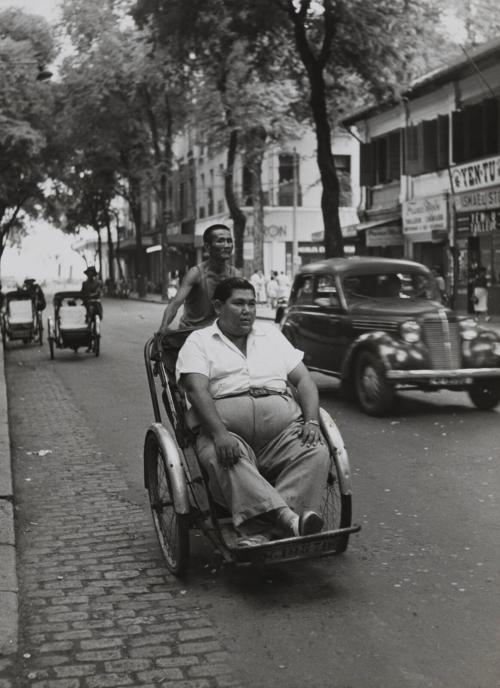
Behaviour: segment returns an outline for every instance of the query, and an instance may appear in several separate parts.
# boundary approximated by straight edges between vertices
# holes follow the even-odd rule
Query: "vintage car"
[[[413,261],[367,257],[350,257],[329,259],[303,266],[295,277],[289,301],[280,322],[283,333],[295,346],[304,352],[304,362],[310,370],[334,376],[341,380],[341,389],[348,397],[356,398],[364,411],[371,415],[385,415],[393,408],[397,391],[415,389],[430,391],[442,389],[465,390],[476,407],[484,410],[493,408],[500,401],[500,338],[495,331],[480,326],[474,318],[460,315],[443,306],[438,297],[433,275],[426,267]]]

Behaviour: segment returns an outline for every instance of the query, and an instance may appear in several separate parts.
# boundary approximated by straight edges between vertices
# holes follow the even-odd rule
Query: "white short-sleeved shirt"
[[[209,391],[214,398],[247,390],[251,387],[266,387],[279,390],[285,390],[288,375],[302,360],[304,353],[293,347],[276,326],[255,323],[248,336],[246,357],[221,331],[216,323],[207,327],[194,331],[187,339],[179,353],[176,368],[176,375],[178,380],[183,373],[201,373],[209,379]]]

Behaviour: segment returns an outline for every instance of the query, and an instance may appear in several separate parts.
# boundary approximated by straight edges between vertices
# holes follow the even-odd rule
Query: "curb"
[[[0,657],[16,653],[18,648],[18,584],[16,562],[13,491],[7,397],[7,390],[5,376],[4,350],[3,346],[0,355],[0,608],[2,612],[2,622],[0,626]]]

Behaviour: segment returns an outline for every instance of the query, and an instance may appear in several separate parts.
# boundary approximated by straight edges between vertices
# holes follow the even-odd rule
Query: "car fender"
[[[285,312],[284,320],[283,318],[279,326],[282,333],[294,346],[296,339],[295,333],[296,335],[295,329],[296,330],[295,326],[287,319],[287,316]]]
[[[381,361],[386,371],[390,369],[388,357],[388,351],[393,351],[397,348],[397,344],[393,338],[384,331],[374,331],[376,332],[365,333],[359,336],[350,346],[345,356],[342,364],[341,375],[342,379],[346,379],[350,378],[353,372],[353,365],[358,355],[362,351],[369,351],[378,357]]]

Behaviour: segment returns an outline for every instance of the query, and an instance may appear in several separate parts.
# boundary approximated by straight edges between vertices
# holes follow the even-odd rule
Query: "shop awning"
[[[357,231],[362,231],[385,225],[390,226],[397,226],[401,225],[401,217],[399,214],[397,215],[388,216],[382,219],[376,219],[358,224]]]

